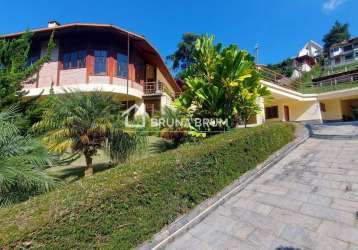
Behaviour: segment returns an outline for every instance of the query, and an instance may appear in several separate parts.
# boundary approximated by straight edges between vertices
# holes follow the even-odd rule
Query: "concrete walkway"
[[[168,245],[166,249],[241,249],[322,249],[327,250],[358,249],[358,139],[337,139],[336,137],[328,138],[333,135],[352,136],[358,134],[358,124],[352,123],[350,124],[335,124],[315,126],[313,129],[314,133],[328,136],[324,138],[311,138],[302,144],[237,195],[233,197],[209,215],[205,219]]]

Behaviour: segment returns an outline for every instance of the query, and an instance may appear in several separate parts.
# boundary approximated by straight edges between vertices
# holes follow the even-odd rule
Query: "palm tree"
[[[105,149],[109,152],[110,158],[116,162],[123,161],[138,148],[138,146],[145,142],[145,138],[133,132],[125,131],[124,125],[120,110],[121,104],[111,96],[102,92],[84,93],[73,91],[67,91],[64,95],[59,98],[57,104],[44,112],[43,119],[39,122],[34,124],[32,130],[36,132],[44,132],[44,140],[47,144],[50,152],[65,153],[71,150],[74,155],[83,155],[86,161],[85,176],[89,176],[93,174],[93,156],[97,153],[99,149]]]
[[[14,121],[16,117],[17,108],[11,107],[6,111],[0,112],[0,207],[19,201],[24,200],[32,195],[48,191],[57,185],[57,180],[47,175],[44,169],[53,165],[52,160],[45,146],[38,141],[28,136],[21,136],[19,129],[15,126]]]

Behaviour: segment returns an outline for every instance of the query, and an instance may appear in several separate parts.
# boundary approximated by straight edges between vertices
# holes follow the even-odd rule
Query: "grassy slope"
[[[32,248],[59,249],[67,249],[74,248],[85,249],[96,248],[129,249],[148,239],[166,225],[172,222],[180,215],[185,213],[229,184],[249,169],[251,169],[293,138],[293,126],[289,124],[272,124],[254,128],[237,130],[212,137],[202,142],[182,146],[177,149],[130,163],[98,174],[92,177],[77,181],[52,192],[35,197],[24,203],[0,210],[0,248],[20,248],[23,242],[31,242]]]

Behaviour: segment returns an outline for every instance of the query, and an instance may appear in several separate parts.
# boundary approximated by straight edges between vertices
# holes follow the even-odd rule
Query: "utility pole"
[[[255,46],[255,62],[257,66],[259,62],[259,43],[257,42]]]
[[[130,108],[129,107],[129,70],[130,54],[130,40],[129,33],[127,33],[127,76],[126,93],[126,109]]]

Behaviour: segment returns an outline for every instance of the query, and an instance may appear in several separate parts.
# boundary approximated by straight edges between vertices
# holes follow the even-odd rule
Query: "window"
[[[117,76],[123,78],[127,78],[128,76],[128,58],[126,54],[118,53],[117,54]]]
[[[339,51],[339,47],[334,47],[336,48],[331,49],[331,52],[338,52]]]
[[[63,54],[63,68],[66,69],[82,68],[86,67],[86,56],[87,54],[85,50],[79,50],[81,51],[76,51],[68,52]]]
[[[36,48],[37,49],[32,49],[28,55],[27,61],[26,62],[26,66],[30,66],[40,59],[40,53],[41,55],[40,49]]]
[[[279,118],[278,111],[278,106],[273,106],[271,107],[266,107],[265,109],[265,113],[266,119],[270,119]]]
[[[95,50],[94,53],[95,60],[94,69],[94,73],[97,74],[106,74],[107,70],[107,51],[103,50]]]
[[[344,52],[345,52],[349,51],[353,49],[352,45],[346,45],[348,46],[344,46],[344,49],[343,47]]]
[[[348,60],[352,60],[353,58],[353,53],[352,53],[345,55],[345,60],[347,61]]]
[[[28,57],[26,64],[28,66],[30,66],[40,59],[40,57],[38,56],[32,56]]]

